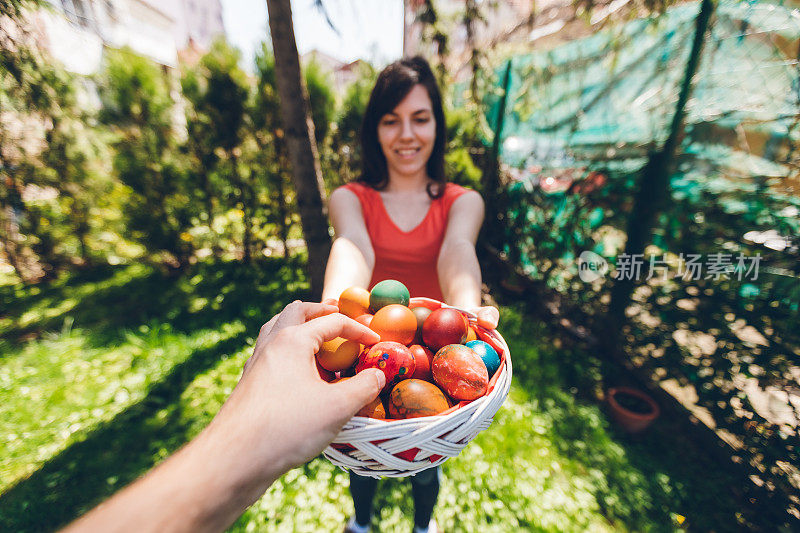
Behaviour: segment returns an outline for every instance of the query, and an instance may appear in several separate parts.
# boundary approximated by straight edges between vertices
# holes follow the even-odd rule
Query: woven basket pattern
[[[474,316],[469,320],[478,333],[479,338],[501,348],[500,358],[502,362],[492,388],[486,395],[443,415],[387,421],[355,416],[346,424],[330,446],[322,454],[334,464],[362,476],[375,477],[406,477],[435,466],[458,454],[477,434],[490,426],[494,416],[508,395],[512,377],[512,367],[509,349],[501,335],[495,331],[488,331],[474,326]]]

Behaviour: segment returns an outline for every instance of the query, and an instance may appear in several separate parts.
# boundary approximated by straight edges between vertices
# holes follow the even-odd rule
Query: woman
[[[478,193],[447,182],[444,171],[445,121],[438,85],[428,63],[421,56],[394,62],[381,72],[368,102],[361,133],[363,172],[359,180],[336,189],[330,196],[329,213],[336,236],[327,265],[322,298],[336,300],[343,290],[352,286],[368,288],[385,279],[397,279],[407,286],[412,296],[427,296],[476,313],[480,324],[489,328],[497,327],[499,313],[495,307],[480,307],[481,273],[475,250],[475,245],[484,215],[484,203]],[[432,514],[439,490],[439,471],[437,467],[411,477],[415,509],[415,532],[438,531]],[[372,501],[378,480],[350,474],[350,488],[356,512],[344,530],[356,533],[368,532],[372,514]]]

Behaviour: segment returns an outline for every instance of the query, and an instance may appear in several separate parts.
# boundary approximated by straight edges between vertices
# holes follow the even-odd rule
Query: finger
[[[326,304],[338,306],[338,302],[336,299],[332,298],[327,298],[322,301],[323,304]]]
[[[380,336],[372,330],[356,321],[339,313],[336,313],[313,319],[298,327],[298,338],[307,338],[312,341],[314,352],[318,351],[323,342],[329,341],[337,337],[341,337],[370,345],[380,341]]]
[[[278,331],[286,327],[299,325],[318,317],[338,312],[338,307],[329,304],[319,303],[303,302],[296,300],[285,307],[283,311],[278,315],[278,319],[273,327],[273,331]]]
[[[350,378],[334,385],[338,390],[342,392],[342,402],[341,411],[344,419],[347,420],[350,418],[369,402],[375,399],[386,384],[386,377],[383,371],[376,369],[367,369],[362,371]]]
[[[477,324],[489,330],[495,330],[499,321],[499,312],[497,308],[493,307],[481,307],[477,313]]]
[[[280,315],[280,313],[274,316],[267,322],[263,325],[259,334],[259,338],[269,336],[269,335],[273,328]]]

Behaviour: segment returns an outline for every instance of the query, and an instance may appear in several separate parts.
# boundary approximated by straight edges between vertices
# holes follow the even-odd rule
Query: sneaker
[[[351,516],[348,522],[343,529],[343,533],[371,533],[371,526],[369,525],[362,526],[357,523],[354,516]]]
[[[438,525],[436,521],[432,518],[429,523],[427,529],[421,529],[414,526],[413,533],[443,533],[443,531]]]

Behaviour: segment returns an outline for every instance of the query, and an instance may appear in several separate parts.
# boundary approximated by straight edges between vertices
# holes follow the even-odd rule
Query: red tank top
[[[412,297],[423,296],[443,301],[437,270],[437,261],[447,226],[449,211],[454,201],[468,190],[452,183],[447,183],[443,194],[440,198],[433,200],[425,217],[419,225],[407,232],[400,230],[390,218],[379,193],[372,188],[359,183],[350,183],[343,186],[357,195],[361,204],[362,212],[375,255],[375,262],[369,289],[377,283],[386,279],[394,279],[406,284]]]

